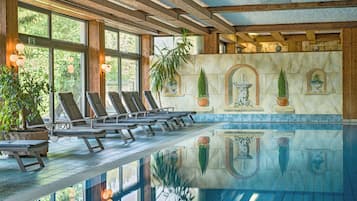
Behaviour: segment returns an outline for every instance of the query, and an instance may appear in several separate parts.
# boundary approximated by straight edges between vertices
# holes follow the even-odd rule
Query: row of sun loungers
[[[30,122],[27,122],[28,127],[38,127],[47,128],[51,136],[66,137],[76,137],[83,139],[89,151],[93,152],[97,149],[101,150],[105,149],[100,139],[105,137],[107,131],[113,131],[121,136],[125,143],[129,140],[135,141],[135,137],[131,130],[140,127],[149,136],[155,136],[153,126],[159,126],[163,132],[170,131],[180,127],[186,126],[184,119],[188,119],[191,123],[195,123],[192,115],[196,114],[194,111],[184,112],[176,112],[171,108],[159,108],[156,103],[150,91],[145,91],[144,95],[152,110],[147,109],[143,103],[138,92],[109,92],[109,97],[116,112],[114,115],[109,115],[101,101],[99,94],[94,92],[87,92],[86,95],[90,106],[95,115],[93,118],[85,118],[81,113],[73,97],[73,93],[59,93],[59,100],[64,111],[69,121],[55,123],[46,125],[39,115]],[[9,141],[0,141],[0,151],[6,151],[12,154],[16,159],[21,170],[25,172],[27,167],[39,164],[41,168],[45,166],[39,154],[39,151],[41,147],[47,144],[47,141],[29,140],[11,140]],[[33,155],[37,158],[37,162],[24,165],[19,155],[19,151],[25,151]],[[66,129],[57,129],[55,124],[65,124],[69,127]],[[97,143],[93,145],[89,142],[88,138],[94,138]]]

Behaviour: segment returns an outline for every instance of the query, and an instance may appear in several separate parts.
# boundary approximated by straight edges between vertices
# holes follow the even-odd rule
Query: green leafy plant
[[[284,71],[281,69],[278,80],[278,97],[286,97],[286,80]]]
[[[198,80],[198,97],[201,98],[203,97],[207,97],[207,86],[205,73],[203,69],[201,68]]]
[[[0,131],[4,131],[6,132],[12,130],[26,129],[26,120],[30,121],[35,118],[38,112],[41,108],[41,97],[43,93],[48,94],[48,85],[46,81],[37,79],[30,74],[32,73],[22,70],[19,74],[14,67],[1,66],[0,71]]]
[[[200,144],[199,147],[199,163],[201,170],[202,175],[204,174],[206,170],[208,165],[209,151],[209,145],[204,144]]]
[[[173,79],[176,74],[181,62],[187,63],[190,49],[192,45],[187,37],[188,32],[185,29],[182,34],[182,40],[177,42],[176,47],[172,49],[164,48],[159,51],[159,55],[155,56],[156,61],[152,65],[150,69],[151,86],[151,90],[157,94],[159,98],[159,102],[161,106],[161,101],[160,94],[164,87],[167,82]]]

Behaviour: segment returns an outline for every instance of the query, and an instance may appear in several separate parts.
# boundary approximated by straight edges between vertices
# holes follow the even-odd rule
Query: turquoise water
[[[310,200],[321,201],[352,201],[357,200],[357,126],[334,124],[226,124],[210,132],[186,140],[141,159],[88,179],[78,184],[45,197],[40,200],[99,200],[103,196],[109,200],[133,201],[137,200],[146,201],[183,200],[206,201],[252,201],[256,200],[269,201],[306,201]]]

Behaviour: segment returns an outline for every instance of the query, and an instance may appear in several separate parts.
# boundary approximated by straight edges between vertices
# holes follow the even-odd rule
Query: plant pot
[[[207,136],[200,136],[197,141],[199,145],[203,144],[204,145],[208,145],[210,141],[210,138]]]
[[[198,105],[202,107],[207,107],[209,105],[209,101],[207,97],[200,97],[202,98],[198,98]]]
[[[289,104],[288,99],[287,97],[277,97],[277,104],[280,106],[287,106]]]
[[[7,140],[48,140],[48,131],[45,129],[28,129],[26,130],[16,130],[10,131],[4,134],[4,139]],[[43,156],[47,156],[48,149],[48,145],[47,145],[40,151],[40,155]],[[30,156],[31,154],[27,152],[19,152],[19,155],[24,156]]]

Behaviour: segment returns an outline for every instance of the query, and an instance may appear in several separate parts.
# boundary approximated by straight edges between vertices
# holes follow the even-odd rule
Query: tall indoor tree
[[[163,49],[159,49],[159,55],[155,55],[155,60],[151,67],[150,71],[151,85],[151,90],[156,93],[159,99],[160,107],[161,105],[161,99],[160,95],[166,83],[174,78],[179,68],[181,63],[183,62],[187,63],[189,56],[189,52],[192,46],[191,42],[187,39],[188,34],[188,30],[182,30],[182,40],[178,41],[175,48],[171,49],[164,47]]]

